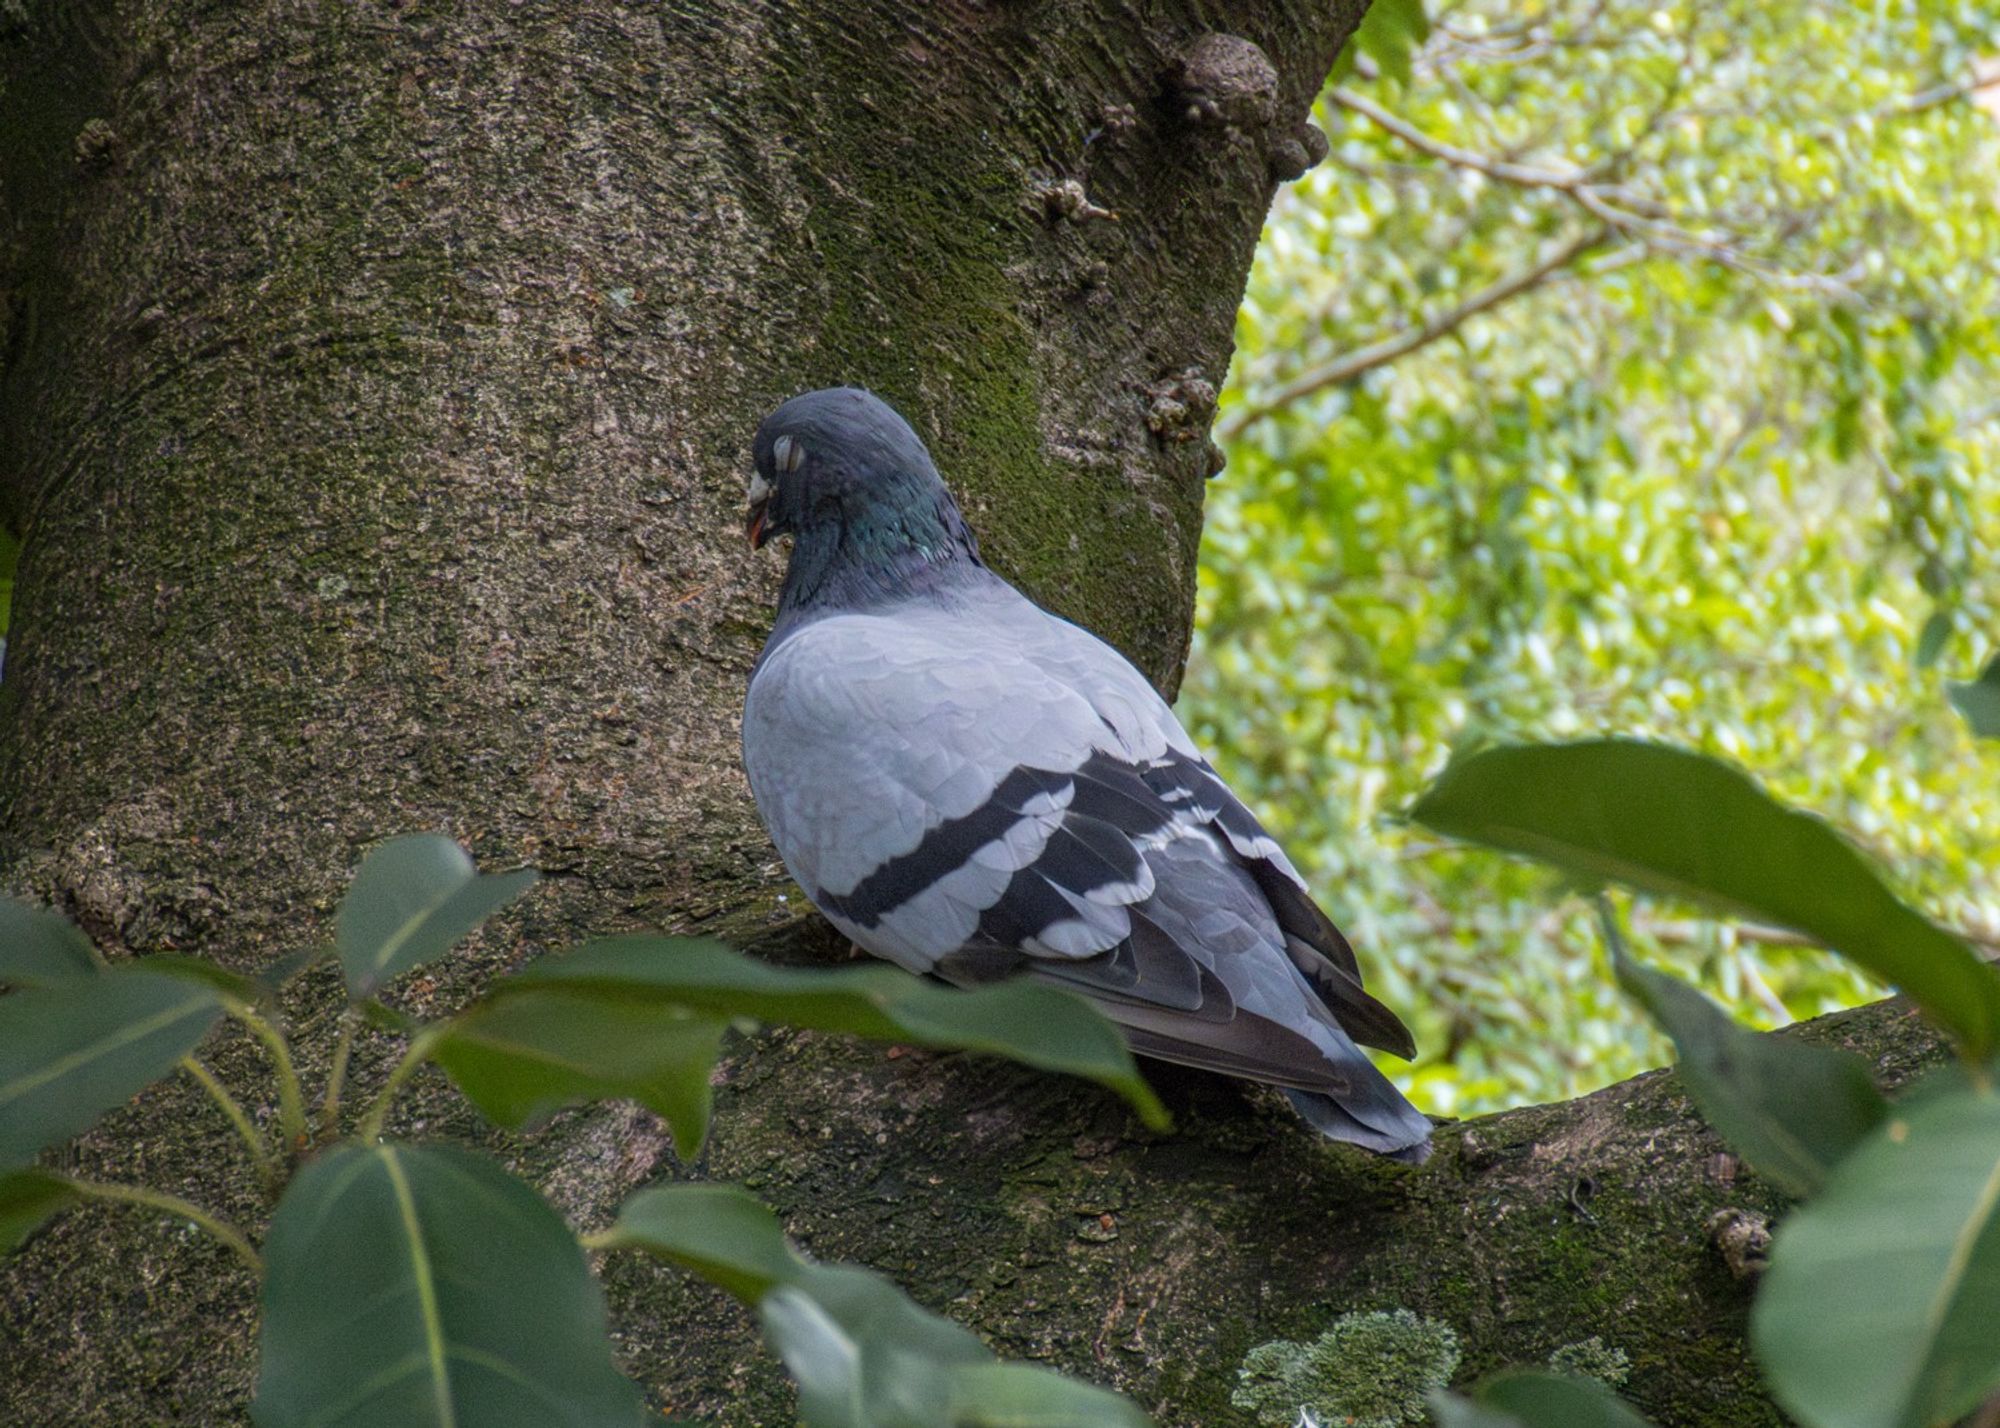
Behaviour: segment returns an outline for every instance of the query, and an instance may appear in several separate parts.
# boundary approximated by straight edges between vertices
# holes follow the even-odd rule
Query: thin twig
[[[1592,176],[1588,170],[1540,168],[1482,155],[1434,138],[1358,93],[1336,86],[1327,96],[1332,103],[1361,115],[1414,148],[1452,166],[1475,171],[1505,183],[1570,191],[1588,182]]]
[[[1253,399],[1217,423],[1216,436],[1221,442],[1233,439],[1252,423],[1322,389],[1344,383],[1452,333],[1470,319],[1544,283],[1611,239],[1610,229],[1601,226],[1576,235],[1528,268],[1504,277],[1419,325],[1345,354],[1286,382],[1264,397]]]
[[[1966,79],[1941,83],[1870,111],[1872,117],[1892,117],[1912,115],[1965,98],[1972,98],[2000,85],[2000,67],[1988,72],[1975,73]]]
[[[1858,297],[1849,281],[1839,275],[1785,272],[1748,256],[1726,235],[1690,231],[1666,204],[1607,181],[1629,162],[1635,146],[1660,123],[1666,109],[1656,110],[1632,148],[1586,167],[1544,168],[1469,150],[1424,132],[1361,94],[1339,87],[1328,91],[1328,101],[1359,115],[1412,148],[1440,162],[1521,187],[1546,189],[1562,194],[1616,234],[1658,252],[1710,261],[1781,288],[1801,289],[1850,301]]]
[[[255,1275],[261,1277],[264,1268],[261,1256],[240,1229],[225,1220],[179,1197],[142,1187],[111,1183],[86,1181],[60,1177],[68,1188],[85,1197],[107,1201],[142,1205],[197,1225],[235,1253]]]
[[[191,1055],[181,1059],[180,1065],[211,1097],[229,1120],[246,1146],[267,1192],[274,1189],[278,1183],[279,1169],[265,1140],[239,1102],[202,1062]]]

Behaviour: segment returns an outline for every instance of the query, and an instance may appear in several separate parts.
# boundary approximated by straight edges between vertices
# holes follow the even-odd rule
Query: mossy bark
[[[793,910],[736,768],[736,712],[777,581],[776,562],[745,559],[737,526],[751,429],[775,401],[809,386],[858,381],[890,396],[929,439],[1001,570],[1113,639],[1170,689],[1186,647],[1211,398],[1228,361],[1233,314],[1274,180],[1305,161],[1304,112],[1361,3],[990,0],[250,4],[25,1],[0,21],[0,509],[25,542],[0,703],[0,881],[67,909],[116,957],[189,950],[251,968],[317,939],[361,849],[401,830],[448,830],[491,866],[531,861],[548,876],[526,908],[403,999],[421,1015],[547,947],[614,926],[709,930],[790,957],[840,955]],[[1219,1425],[1241,1352],[1348,1308],[1407,1305],[1456,1324],[1477,1368],[1599,1332],[1634,1357],[1634,1392],[1667,1422],[1770,1421],[1741,1358],[1741,1292],[1700,1246],[1706,1209],[1759,1191],[1703,1178],[1709,1144],[1663,1078],[1483,1123],[1413,1175],[1315,1143],[1272,1105],[1202,1077],[1163,1072],[1183,1129],[1151,1138],[1102,1097],[1015,1070],[776,1033],[732,1055],[715,1142],[696,1173],[738,1178],[769,1198],[816,1251],[877,1265],[996,1345],[1129,1388],[1170,1423]],[[96,1210],[61,1218],[0,1272],[0,1422],[240,1423],[254,1363],[254,1290],[227,1255],[177,1226]],[[788,1392],[740,1313],[663,1270],[607,1265],[624,1361],[660,1404],[743,1424],[787,1422]],[[222,1119],[188,1087],[170,1083],[66,1154],[93,1175],[157,1183],[254,1224],[265,1214]],[[674,1164],[650,1118],[618,1109],[565,1116],[539,1136],[493,1143],[582,1221]],[[311,1078],[331,1044],[338,988],[316,973],[286,1007]],[[440,1085],[422,1081],[397,1123],[403,1135],[478,1134]],[[224,1037],[214,1061],[248,1099],[269,1100],[255,1047]],[[357,1060],[364,1080],[393,1048],[371,1042]]]

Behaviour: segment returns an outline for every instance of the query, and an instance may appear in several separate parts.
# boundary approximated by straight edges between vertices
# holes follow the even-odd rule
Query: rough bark
[[[116,956],[189,949],[250,968],[317,937],[360,849],[409,828],[449,830],[492,866],[531,861],[550,876],[527,908],[405,999],[426,1013],[542,949],[606,927],[702,928],[801,958],[839,955],[791,906],[736,769],[736,714],[778,571],[741,555],[738,516],[751,427],[783,395],[840,380],[876,387],[927,435],[1001,570],[1111,637],[1169,689],[1185,652],[1211,398],[1272,181],[1306,161],[1301,119],[1360,3],[1076,0],[638,3],[46,4],[0,7],[0,507],[26,540],[0,703],[0,879],[68,909]],[[880,1266],[996,1344],[1131,1389],[1170,1423],[1219,1424],[1241,1352],[1351,1307],[1406,1304],[1455,1323],[1477,1368],[1601,1332],[1634,1355],[1636,1393],[1667,1422],[1767,1422],[1739,1350],[1742,1293],[1700,1245],[1710,1202],[1763,1193],[1702,1178],[1707,1142],[1661,1077],[1482,1124],[1413,1176],[1313,1143],[1281,1112],[1210,1080],[1167,1073],[1183,1129],[1149,1138],[1099,1096],[1022,1073],[779,1033],[737,1052],[705,1173],[739,1178],[770,1198],[816,1250]],[[73,1213],[0,1271],[0,1422],[238,1423],[253,1363],[252,1291],[225,1256],[172,1226],[114,1213]],[[741,1424],[786,1422],[786,1388],[739,1314],[663,1271],[607,1266],[626,1362],[661,1404]],[[91,1174],[159,1183],[253,1221],[261,1211],[206,1103],[171,1085],[72,1152]],[[568,1115],[534,1139],[494,1142],[582,1220],[673,1163],[649,1118],[620,1111]],[[337,989],[316,975],[287,1007],[310,1063],[327,1049]],[[423,1086],[399,1132],[473,1133],[440,1086]],[[1256,42],[1275,68],[1272,95],[1230,86],[1248,52],[1203,38],[1224,32]],[[217,1063],[247,1095],[261,1082],[252,1050],[225,1042]],[[1600,1187],[1583,1214],[1569,1193],[1586,1170]]]

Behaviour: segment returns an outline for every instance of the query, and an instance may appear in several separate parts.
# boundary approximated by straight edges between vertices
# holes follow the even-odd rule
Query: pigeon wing
[[[967,982],[1024,973],[1090,994],[1147,1054],[1283,1085],[1322,1130],[1393,1154],[1421,1143],[1429,1127],[1355,1047],[1357,1040],[1408,1056],[1412,1041],[1399,1020],[1363,989],[1353,954],[1276,844],[1206,762],[1146,680],[1110,647],[1007,590],[981,609],[908,604],[873,613],[836,615],[799,628],[769,653],[753,679],[745,711],[745,761],[760,810],[790,871],[826,916],[863,947],[909,968]]]
[[[801,627],[766,657],[752,680],[743,720],[745,764],[760,811],[789,870],[829,919],[867,949],[921,973],[979,937],[982,920],[1001,926],[1027,955],[1055,959],[1091,957],[1124,942],[1132,931],[1127,909],[1153,892],[1152,873],[1126,824],[1144,817],[1143,788],[1084,792],[1093,763],[1132,766],[1151,750],[1130,745],[1082,694],[1038,666],[1018,640],[957,613],[902,608],[879,615],[843,614]]]

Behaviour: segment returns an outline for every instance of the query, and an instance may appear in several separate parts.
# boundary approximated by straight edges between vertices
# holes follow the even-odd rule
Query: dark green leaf
[[[1918,670],[1927,670],[1935,664],[1945,648],[1953,629],[1952,618],[1941,609],[1930,614],[1920,633],[1915,649],[1913,663]]]
[[[335,948],[330,944],[322,944],[297,950],[278,959],[257,973],[257,980],[272,992],[279,990],[310,968],[335,955]]]
[[[1142,1425],[1149,1421],[1130,1401],[1106,1390],[1065,1378],[1041,1368],[1017,1362],[998,1362],[987,1364],[968,1364],[953,1370],[952,1424],[957,1428],[1017,1428],[1021,1425],[1034,1425],[1038,1428],[1114,1428],[1120,1424]]]
[[[395,976],[443,953],[528,888],[536,880],[532,869],[482,876],[462,848],[442,835],[419,834],[393,838],[373,850],[363,861],[336,919],[336,941],[351,995],[358,1000],[372,995]]]
[[[1436,1428],[1531,1428],[1520,1419],[1509,1413],[1446,1390],[1438,1389],[1427,1395],[1427,1405]]]
[[[280,1202],[266,1244],[262,1360],[253,1416],[265,1428],[583,1428],[643,1422],[639,1393],[613,1366],[601,1293],[569,1228],[531,1188],[488,1159],[457,1148],[341,1145],[305,1166]]]
[[[81,930],[55,912],[10,899],[0,898],[0,984],[40,985],[92,976],[99,970],[89,942]]]
[[[1640,890],[1688,900],[1724,913],[1799,930],[1900,988],[1976,1056],[1988,1055],[2000,1039],[2000,978],[1959,939],[1897,900],[1862,856],[1820,819],[1784,808],[1742,774],[1709,758],[1625,739],[1563,745],[1492,748],[1451,765],[1413,807],[1411,817],[1436,831],[1546,861],[1589,879],[1618,881]]]
[[[628,1198],[608,1239],[609,1248],[638,1248],[669,1259],[698,1274],[744,1302],[753,1304],[771,1289],[798,1273],[803,1261],[784,1236],[773,1211],[737,1186],[725,1184],[687,1183],[644,1190]]]
[[[1484,1381],[1470,1399],[1441,1390],[1430,1394],[1430,1406],[1439,1428],[1648,1428],[1648,1421],[1602,1384],[1587,1378],[1530,1371],[1507,1371]]]
[[[1955,682],[1947,684],[1947,694],[1953,705],[1974,734],[1981,738],[2000,738],[2000,656],[1995,656],[1986,666],[1976,681],[1968,682]]]
[[[914,1305],[886,1279],[858,1268],[817,1264],[791,1247],[771,1212],[735,1186],[682,1184],[641,1191],[629,1199],[603,1242],[609,1247],[645,1250],[690,1269],[758,1309],[769,1341],[799,1382],[802,1418],[809,1428],[1138,1428],[1150,1421],[1125,1399],[1027,1365],[999,1364],[971,1333]]]
[[[631,1004],[646,1002],[676,1006],[720,1017],[736,1016],[941,1048],[969,1050],[1004,1056],[1038,1068],[1085,1076],[1121,1093],[1155,1128],[1169,1124],[1164,1109],[1137,1071],[1119,1030],[1079,996],[1020,980],[965,991],[930,983],[888,966],[833,970],[781,968],[756,961],[709,941],[632,935],[589,943],[568,955],[543,959],[494,989],[496,1000],[533,988],[568,987]]]
[[[1696,990],[1667,975],[1645,968],[1614,948],[1614,965],[1619,980],[1677,1045],[1680,1077],[1707,1121],[1746,1162],[1780,1188],[1799,1198],[1816,1192],[1832,1168],[1877,1126],[1890,1109],[1859,1057],[1785,1036],[1754,1033],[1736,1023]]]
[[[22,1243],[41,1223],[76,1200],[77,1196],[60,1177],[35,1169],[28,1169],[0,1175],[0,1256],[4,1256]]]
[[[213,989],[133,968],[118,968],[90,978],[17,991],[0,999],[0,1169],[22,1164],[46,1147],[65,1141],[169,1071],[200,1041],[222,1011]]]
[[[365,1024],[376,1030],[413,1039],[426,1025],[422,1019],[373,999],[360,1003],[358,1010]]]
[[[207,960],[175,954],[154,954],[133,965],[157,974],[209,986],[226,999],[252,1006],[269,1003],[272,999],[272,990],[256,977],[236,973]]]
[[[706,1137],[712,1101],[710,1078],[728,1021],[652,1001],[628,1002],[600,991],[545,986],[481,1002],[443,1028],[432,1056],[487,1116],[514,1129],[571,1103],[588,1099],[630,1098],[648,1107],[670,1122],[682,1158],[692,1158]]]
[[[1752,1316],[1753,1346],[1781,1403],[1813,1428],[1915,1428],[1957,1420],[2000,1386],[2000,1171],[2000,1095],[1988,1088],[1951,1088],[1894,1108],[1890,1119],[1835,1169],[1819,1196],[1782,1221]]]

